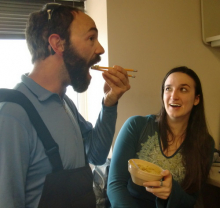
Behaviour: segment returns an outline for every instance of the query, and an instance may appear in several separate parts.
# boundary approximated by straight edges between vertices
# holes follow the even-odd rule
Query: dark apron
[[[53,169],[52,173],[46,176],[45,182],[42,194],[39,205],[39,208],[96,208],[96,200],[95,195],[93,191],[93,176],[92,171],[88,163],[83,167],[70,170],[64,170],[63,167],[59,152],[59,148],[57,144],[52,137],[49,131],[34,106],[28,98],[22,93],[16,90],[12,89],[0,89],[0,102],[13,102],[18,104],[22,106],[27,113],[31,122],[35,129],[45,149],[45,152],[48,157]],[[87,158],[85,153],[85,161]]]
[[[74,169],[70,170],[64,170],[53,173],[47,175],[46,178],[41,198],[38,208],[96,208],[96,201],[95,196],[93,190],[93,177],[90,166],[88,164],[81,168]]]
[[[92,171],[88,163],[86,161],[86,165],[82,167],[74,169],[66,170],[63,169],[63,165],[60,157],[58,145],[55,142],[51,136],[51,138],[47,137],[48,138],[44,138],[43,144],[45,148],[45,152],[49,159],[51,164],[52,164],[53,172],[47,175],[45,181],[43,190],[39,204],[37,208],[96,208],[96,198],[93,189],[93,176]],[[87,161],[86,155],[84,150],[85,160]]]

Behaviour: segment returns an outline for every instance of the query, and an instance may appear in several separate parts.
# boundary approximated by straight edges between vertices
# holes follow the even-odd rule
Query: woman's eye
[[[166,91],[170,91],[172,89],[170,87],[166,87],[165,90]]]
[[[181,88],[182,93],[183,92],[186,92],[188,90],[185,88]]]

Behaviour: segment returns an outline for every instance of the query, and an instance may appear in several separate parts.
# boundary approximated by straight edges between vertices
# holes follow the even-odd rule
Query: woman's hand
[[[163,175],[163,181],[156,181],[146,182],[143,184],[148,192],[150,192],[156,196],[162,199],[163,199],[167,200],[170,195],[172,188],[172,174],[167,170],[165,170],[161,172],[161,175]]]
[[[114,68],[112,69],[108,69],[108,71],[103,72],[103,78],[104,78],[106,82],[104,88],[105,97],[104,100],[104,105],[107,106],[112,106],[116,104],[121,96],[128,90],[130,89],[129,79],[128,78],[127,71],[122,68],[122,67],[116,65],[112,67]]]

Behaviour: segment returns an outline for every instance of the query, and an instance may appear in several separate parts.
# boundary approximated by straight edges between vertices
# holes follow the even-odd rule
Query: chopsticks
[[[105,67],[97,65],[95,65],[90,68],[95,70],[102,71],[107,71],[104,69],[113,69],[113,67]],[[131,69],[125,69],[126,71],[137,72],[137,70]],[[128,77],[135,78],[135,76],[133,75],[128,74]]]

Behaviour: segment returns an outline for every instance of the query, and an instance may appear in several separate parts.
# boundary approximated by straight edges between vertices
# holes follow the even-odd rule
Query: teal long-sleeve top
[[[46,154],[42,143],[30,121],[28,116],[23,108],[16,103],[2,102],[0,105],[0,208],[37,208],[43,188],[46,175],[52,172],[52,167]],[[74,169],[85,165],[84,150],[84,145],[87,157],[89,163],[100,165],[105,162],[111,145],[115,129],[115,125],[117,116],[117,105],[111,107],[107,107],[103,105],[96,123],[94,127],[81,116],[77,110],[73,102],[65,95],[65,101],[59,97],[59,95],[51,92],[43,88],[27,76],[23,75],[22,80],[15,88],[25,94],[34,105],[58,146],[64,169]]]
[[[197,193],[192,194],[188,194],[181,188],[180,183],[183,179],[185,174],[185,169],[181,161],[181,145],[179,148],[171,157],[167,157],[163,154],[160,143],[159,136],[158,125],[155,115],[149,115],[147,116],[133,116],[127,120],[121,129],[116,140],[113,151],[109,173],[107,192],[112,208],[175,208],[192,208],[196,202],[198,195]],[[160,166],[164,169],[169,169],[173,177],[173,182],[171,194],[167,200],[163,200],[146,191],[146,190],[143,186],[139,186],[133,183],[129,172],[128,171],[128,159],[136,158],[146,160],[154,163]]]

